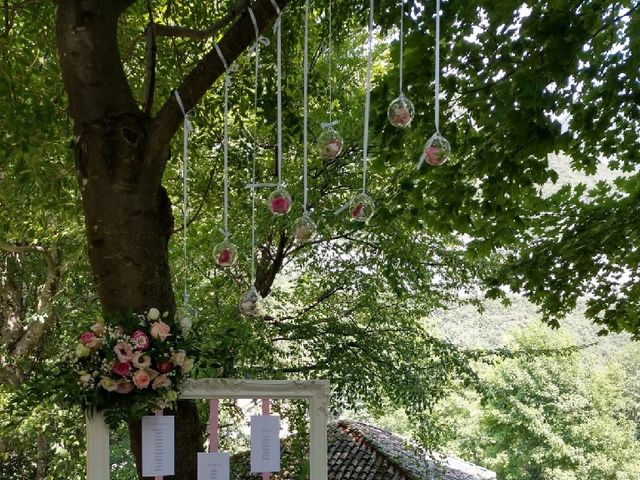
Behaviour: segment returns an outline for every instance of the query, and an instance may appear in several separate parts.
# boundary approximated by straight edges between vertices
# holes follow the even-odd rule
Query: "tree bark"
[[[168,159],[168,143],[180,126],[182,115],[174,99],[168,98],[155,118],[138,108],[125,74],[118,49],[117,30],[119,16],[135,0],[66,0],[58,3],[56,22],[59,58],[76,136],[75,156],[77,175],[82,197],[91,268],[103,310],[107,317],[156,307],[174,317],[175,307],[168,257],[168,245],[173,227],[170,199],[160,182]],[[202,430],[194,403],[180,402],[176,416],[176,479],[195,480],[197,475],[196,453],[202,449]],[[195,105],[224,70],[216,52],[206,53],[178,89],[188,111]],[[245,11],[218,44],[230,65],[255,39],[254,28]],[[260,31],[266,29],[277,16],[269,0],[259,0],[254,7]],[[129,422],[131,441],[140,476],[141,465],[140,422]],[[276,0],[282,9],[287,0]]]

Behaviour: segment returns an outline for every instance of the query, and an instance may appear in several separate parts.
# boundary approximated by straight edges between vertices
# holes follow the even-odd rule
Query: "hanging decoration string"
[[[278,188],[282,188],[282,40],[281,17],[281,11],[276,1],[274,0],[270,0],[278,16],[274,26],[277,33],[277,166]]]
[[[309,0],[305,0],[305,20],[304,43],[303,79],[303,101],[304,105],[303,108],[304,112],[303,119],[303,189],[303,212],[305,216],[308,214],[307,208],[308,198],[308,76],[309,72],[308,57],[309,27],[308,23],[309,11]],[[331,107],[328,108],[331,112]]]
[[[399,92],[401,96],[404,94],[403,89],[403,67],[404,59],[403,60],[404,44],[404,0],[401,0],[401,6],[400,29],[400,48],[399,71]]]
[[[366,91],[365,106],[364,129],[363,152],[363,180],[362,193],[366,193],[366,181],[368,161],[368,147],[369,127],[371,86],[372,64],[373,34],[374,2],[374,0],[370,0],[369,32],[368,33],[368,51],[367,68]]]
[[[440,7],[440,0],[436,0],[436,20],[435,43],[435,109],[434,109],[436,133],[440,133],[439,127],[440,107],[439,109],[440,86]]]
[[[174,92],[176,100],[183,115],[183,163],[182,167],[183,185],[183,243],[184,269],[184,295],[183,293],[184,304],[188,304],[189,300],[188,287],[188,250],[187,246],[188,240],[188,163],[189,155],[188,151],[189,135],[193,130],[193,126],[189,118],[177,89]]]

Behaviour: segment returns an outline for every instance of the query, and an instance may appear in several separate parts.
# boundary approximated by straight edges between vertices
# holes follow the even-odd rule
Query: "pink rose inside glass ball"
[[[308,242],[312,239],[315,234],[317,230],[316,224],[306,215],[299,218],[294,222],[294,227],[295,237],[298,241],[303,243]]]
[[[428,141],[425,145],[421,160],[432,166],[437,166],[441,165],[447,161],[451,153],[451,147],[448,141],[438,133],[435,133]]]
[[[318,137],[318,149],[321,156],[326,159],[333,159],[341,154],[343,146],[343,139],[339,133],[332,128],[325,128]]]
[[[391,102],[388,108],[388,119],[393,126],[400,128],[407,128],[411,123],[415,114],[415,110],[411,101],[403,95],[401,95]]]
[[[353,197],[350,202],[348,210],[350,219],[353,221],[362,222],[366,222],[373,216],[375,209],[375,205],[372,199],[367,195],[362,193]]]
[[[292,199],[290,195],[286,190],[280,188],[273,191],[270,195],[268,201],[269,208],[271,212],[275,215],[286,215],[290,211],[292,204]]]
[[[226,240],[215,245],[213,250],[213,254],[216,264],[222,267],[231,267],[237,262],[238,247]]]
[[[241,313],[246,316],[253,317],[259,316],[261,313],[262,298],[254,286],[251,289],[243,294],[240,299],[238,306]]]

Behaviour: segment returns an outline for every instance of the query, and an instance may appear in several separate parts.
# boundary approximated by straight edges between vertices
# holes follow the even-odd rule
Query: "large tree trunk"
[[[63,75],[69,96],[77,139],[75,153],[78,180],[82,195],[90,262],[103,310],[107,316],[146,310],[152,306],[169,312],[172,319],[175,309],[168,258],[168,245],[173,225],[170,201],[160,182],[157,163],[146,161],[148,130],[151,121],[137,107],[123,72],[118,53],[116,33],[120,2],[95,1],[62,1],[58,8],[58,38]],[[182,405],[177,414],[180,434],[176,462],[176,478],[188,480],[197,478],[195,453],[202,448],[199,420],[194,405]],[[132,449],[140,472],[141,442],[139,422],[131,422]],[[83,95],[77,95],[74,89],[82,89]]]
[[[179,126],[182,114],[174,99],[168,99],[153,119],[138,107],[124,72],[118,48],[117,31],[119,16],[136,0],[65,0],[57,3],[56,29],[61,68],[76,136],[75,155],[78,179],[82,195],[91,266],[103,310],[109,316],[156,307],[173,317],[175,309],[168,258],[168,245],[173,225],[170,201],[160,181],[167,161],[169,141]],[[194,403],[179,402],[176,421],[176,479],[197,480],[196,452],[202,449],[202,430]],[[225,69],[216,52],[209,51],[186,77],[179,90],[186,109],[190,110]],[[255,39],[253,24],[246,11],[240,9],[235,14],[238,18],[218,44],[230,65]],[[264,31],[277,16],[270,0],[258,0],[253,6],[259,30]],[[130,422],[130,433],[139,473],[141,468],[140,422]],[[283,9],[288,0],[276,0]]]

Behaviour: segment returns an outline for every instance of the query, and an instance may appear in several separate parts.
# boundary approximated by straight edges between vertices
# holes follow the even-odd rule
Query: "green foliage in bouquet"
[[[114,426],[122,420],[139,418],[153,410],[175,407],[182,381],[189,375],[194,363],[193,357],[187,355],[185,336],[181,329],[166,323],[168,313],[161,314],[157,308],[151,308],[143,314],[133,314],[108,324],[100,319],[80,335],[74,348],[68,359],[70,367],[67,373],[76,398],[86,411],[104,411],[108,422]]]

